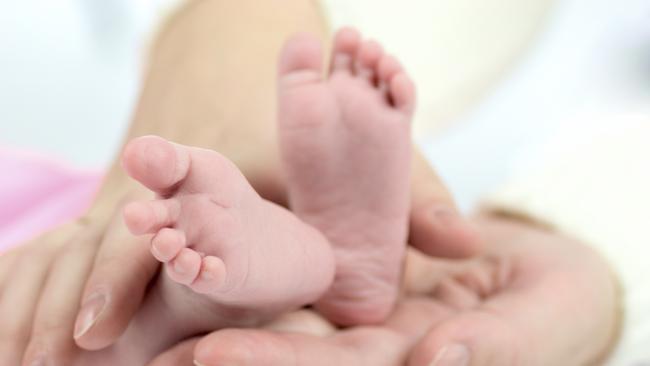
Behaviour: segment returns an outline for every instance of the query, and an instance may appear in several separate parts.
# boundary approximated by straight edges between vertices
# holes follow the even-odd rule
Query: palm
[[[472,352],[470,365],[508,365],[585,364],[596,361],[611,341],[615,325],[614,285],[606,266],[598,256],[580,244],[550,233],[497,219],[488,219],[479,221],[488,246],[487,252],[475,260],[459,262],[431,260],[414,253],[409,256],[405,280],[405,295],[390,319],[381,326],[336,330],[316,314],[304,311],[277,321],[266,330],[226,330],[217,332],[203,339],[197,348],[196,358],[206,366],[221,364],[226,361],[240,361],[242,365],[366,365],[370,366],[429,365],[441,348],[453,341],[463,342]],[[190,357],[196,340],[176,348],[154,362],[156,366],[171,365],[180,360],[179,355]]]

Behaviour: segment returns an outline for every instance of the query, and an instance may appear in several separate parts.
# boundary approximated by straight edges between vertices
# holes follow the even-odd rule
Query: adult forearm
[[[275,3],[264,4],[251,0],[237,2],[219,1],[196,1],[185,5],[182,11],[170,18],[168,26],[163,27],[152,46],[142,91],[125,142],[136,136],[154,134],[179,143],[217,150],[236,163],[245,174],[255,182],[258,175],[266,176],[254,187],[264,195],[277,199],[281,178],[279,174],[275,132],[275,80],[277,55],[286,38],[296,32],[310,32],[326,39],[329,32],[317,2],[285,0],[280,7]],[[125,195],[134,194],[136,188],[122,171],[117,160],[110,168],[94,206],[96,211],[121,201]],[[261,150],[269,152],[262,166],[257,153]]]

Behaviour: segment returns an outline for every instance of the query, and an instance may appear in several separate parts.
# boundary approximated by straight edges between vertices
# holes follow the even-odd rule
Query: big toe
[[[135,139],[128,143],[124,150],[122,158],[122,163],[128,174],[148,188],[162,195],[166,194],[181,181],[182,181],[189,171],[190,161],[189,153],[182,147],[177,146],[157,136],[143,136]]]
[[[309,77],[307,78],[319,77],[322,73],[323,54],[321,41],[316,37],[310,34],[297,34],[287,41],[282,51],[279,63],[279,73],[281,78],[286,77]]]

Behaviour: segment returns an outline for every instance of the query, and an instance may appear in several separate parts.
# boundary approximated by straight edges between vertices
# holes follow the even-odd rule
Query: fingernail
[[[433,210],[433,214],[435,219],[442,223],[446,225],[457,223],[461,218],[457,212],[453,209],[446,206],[436,206]]]
[[[446,206],[437,206],[433,211],[434,222],[436,222],[440,225],[446,230],[454,229],[455,230],[459,230],[463,232],[467,235],[478,235],[476,228],[472,223],[460,214],[455,210]]]
[[[90,296],[85,300],[79,313],[75,327],[74,338],[76,339],[80,338],[88,332],[95,324],[105,307],[106,303],[106,296],[102,293],[97,293]]]
[[[195,360],[193,362],[195,366],[204,366],[204,365]]]
[[[469,365],[470,359],[470,354],[469,350],[466,346],[459,344],[452,344],[442,348],[436,355],[430,366],[465,366]]]

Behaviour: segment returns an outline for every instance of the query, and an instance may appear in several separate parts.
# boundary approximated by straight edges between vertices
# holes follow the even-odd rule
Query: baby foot
[[[158,137],[141,137],[130,142],[125,149],[122,160],[127,173],[157,195],[153,201],[131,203],[124,209],[125,223],[135,235],[151,235],[151,253],[165,265],[167,275],[161,274],[152,284],[128,328],[114,345],[97,352],[84,352],[73,365],[148,365],[152,358],[184,339],[221,328],[258,326],[286,312],[313,302],[323,295],[332,282],[335,264],[330,244],[319,231],[303,223],[287,210],[261,198],[232,163],[216,152],[173,144]]]
[[[337,269],[333,286],[316,305],[330,320],[346,325],[377,323],[387,318],[397,297],[408,229],[410,166],[410,122],[414,108],[415,92],[412,82],[395,59],[385,54],[376,42],[361,42],[358,32],[344,28],[335,37],[331,69],[328,77],[322,76],[322,49],[316,39],[306,36],[298,36],[287,43],[282,54],[279,67],[279,133],[282,155],[287,172],[291,207],[300,218],[322,231],[334,247]]]
[[[151,252],[165,267],[169,279],[192,290],[196,295],[215,303],[251,309],[274,307],[298,307],[315,301],[329,286],[333,276],[334,264],[330,245],[318,231],[303,223],[287,210],[261,198],[250,185],[233,163],[214,151],[176,145],[157,137],[142,137],[133,141],[126,147],[123,158],[123,165],[130,176],[157,194],[157,199],[147,202],[134,202],[124,209],[125,222],[134,235],[154,234],[151,240]],[[187,297],[186,291],[177,295]]]

